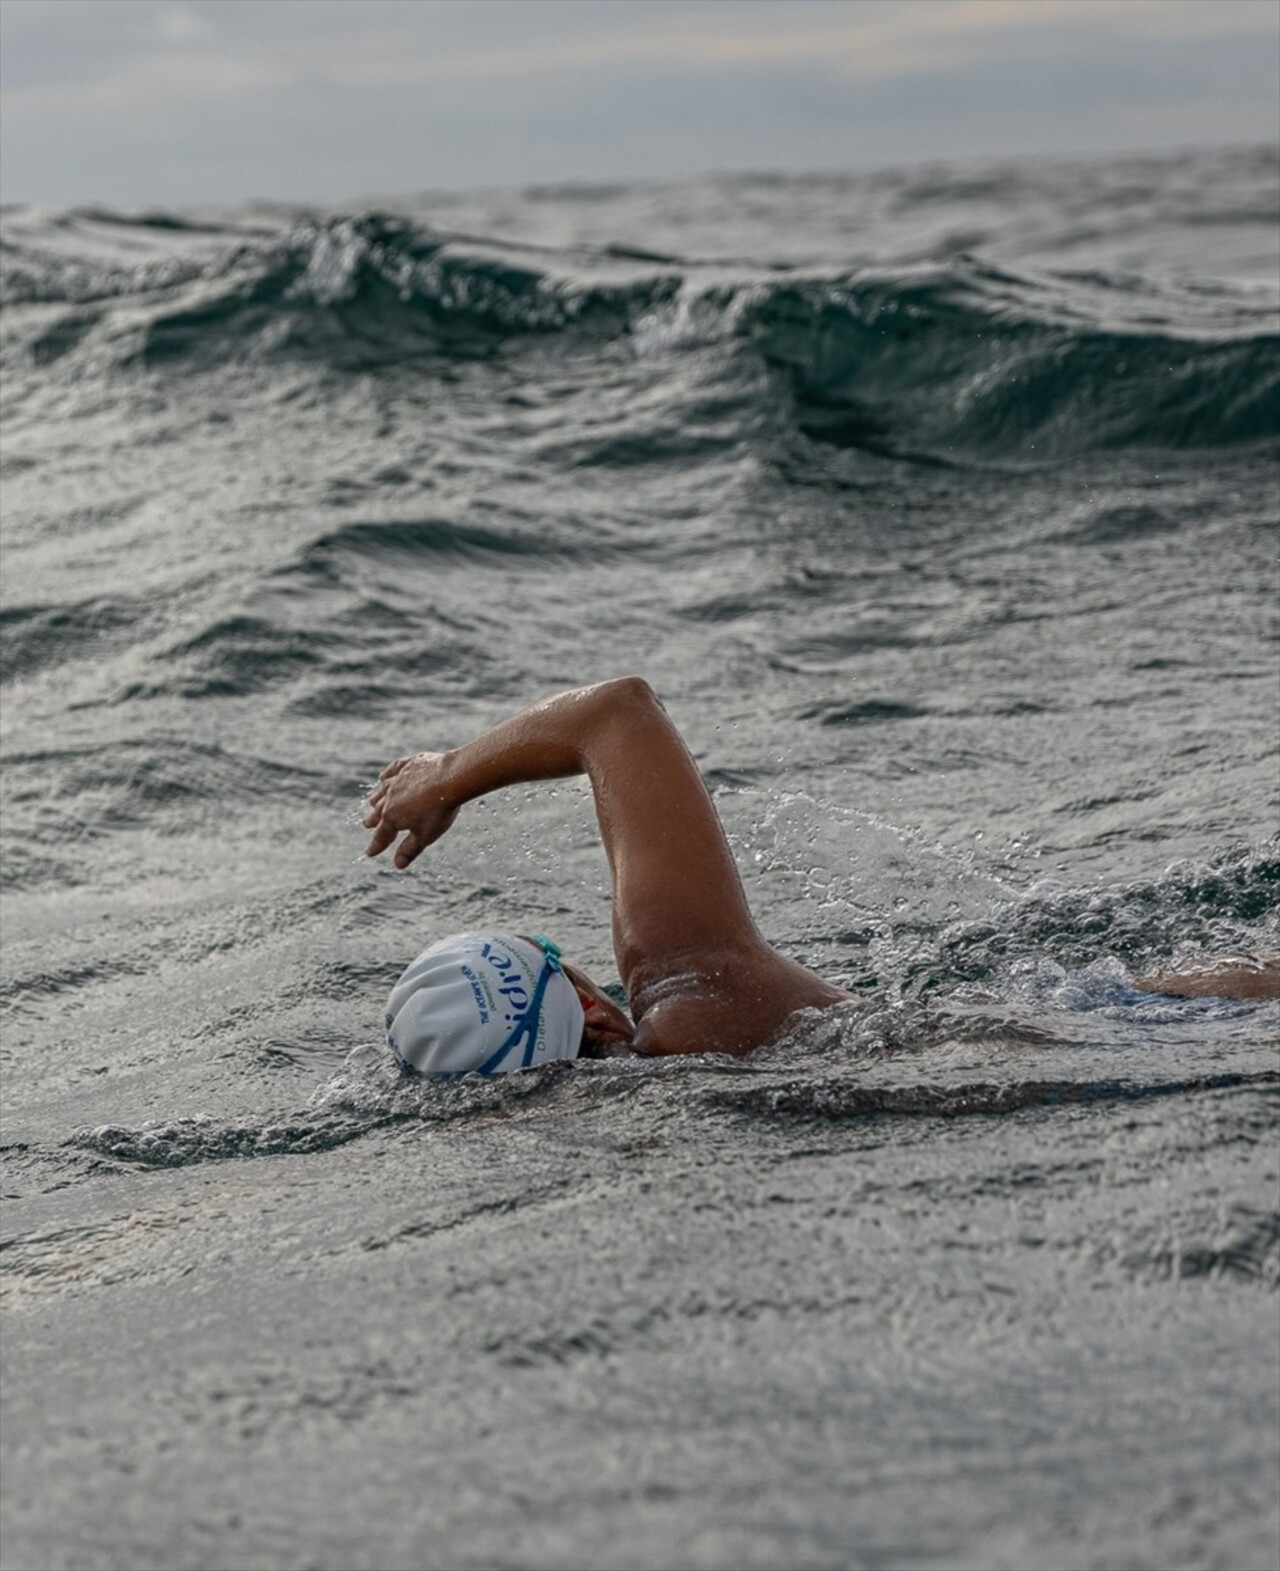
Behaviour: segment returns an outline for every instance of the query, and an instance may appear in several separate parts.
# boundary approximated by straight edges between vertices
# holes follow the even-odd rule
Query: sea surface
[[[1280,163],[1250,147],[1153,157],[948,163],[854,174],[419,196],[322,209],[263,204],[175,212],[11,207],[3,212],[3,970],[3,1563],[8,1568],[534,1571],[1274,1568],[1280,1555],[1279,1005],[1153,997],[1131,986],[1147,968],[1280,948],[1276,534],[1280,505]],[[588,971],[613,979],[606,866],[580,782],[514,790],[471,807],[407,875],[361,860],[360,791],[393,755],[454,745],[550,691],[635,671],[651,679],[706,771],[765,934],[859,996],[748,1060],[603,1061],[446,1085],[400,1076],[380,1038],[385,993],[406,961],[441,933],[479,924],[548,932]]]

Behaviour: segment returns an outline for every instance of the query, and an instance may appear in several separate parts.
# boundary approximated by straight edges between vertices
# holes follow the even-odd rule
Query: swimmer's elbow
[[[605,681],[587,690],[594,716],[609,732],[620,723],[625,729],[649,716],[665,713],[654,689],[646,679],[637,675],[628,675]]]
[[[628,675],[609,680],[601,685],[602,691],[606,693],[611,701],[621,707],[660,705],[657,694],[647,679],[638,675]]]

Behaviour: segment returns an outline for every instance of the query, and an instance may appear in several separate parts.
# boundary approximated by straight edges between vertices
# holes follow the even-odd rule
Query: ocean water
[[[1239,148],[1166,157],[944,164],[871,173],[417,197],[326,211],[264,204],[176,213],[10,208],[3,213],[3,597],[4,1533],[7,1568],[526,1568],[1273,1568],[1280,1553],[1278,1005],[1162,999],[1131,987],[1146,967],[1280,947],[1277,597],[1280,171],[1274,151]],[[433,935],[476,924],[543,929],[592,973],[612,978],[606,868],[581,784],[530,787],[478,804],[405,876],[361,860],[360,790],[392,755],[455,744],[547,692],[631,671],[648,675],[692,745],[723,814],[762,927],[775,943],[859,995],[749,1060],[608,1061],[444,1086],[401,1077],[380,1041],[382,1002],[398,971]]]

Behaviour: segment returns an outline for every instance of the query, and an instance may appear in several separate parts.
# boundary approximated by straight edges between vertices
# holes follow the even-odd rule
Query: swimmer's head
[[[400,1064],[426,1074],[503,1073],[580,1055],[589,1013],[588,1003],[580,994],[581,973],[566,974],[556,944],[540,936],[528,938],[495,931],[477,931],[451,935],[428,948],[408,967],[392,990],[386,1017],[387,1039]]]

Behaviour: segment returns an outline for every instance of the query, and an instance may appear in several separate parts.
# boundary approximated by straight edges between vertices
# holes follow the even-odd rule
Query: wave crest
[[[1280,428],[1280,342],[1271,292],[1208,281],[1175,284],[1119,273],[1015,270],[961,254],[941,263],[849,271],[709,265],[606,247],[557,250],[447,233],[403,217],[374,211],[309,219],[266,235],[147,227],[142,261],[120,242],[107,256],[77,255],[60,232],[25,232],[0,255],[0,292],[9,305],[66,303],[64,323],[42,313],[26,344],[30,361],[46,370],[82,355],[164,371],[206,371],[224,363],[304,358],[351,372],[425,359],[487,358],[531,340],[571,353],[603,340],[640,357],[699,358],[709,379],[750,390],[740,418],[743,433],[774,430],[780,411],[788,428],[821,445],[940,462],[1000,456],[1031,463],[1123,446],[1206,447],[1265,440]],[[120,333],[106,302],[132,296],[127,328]]]

